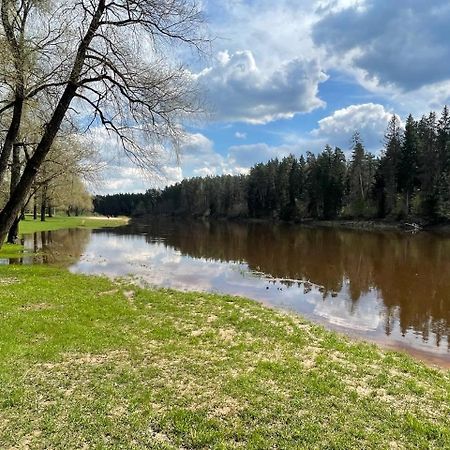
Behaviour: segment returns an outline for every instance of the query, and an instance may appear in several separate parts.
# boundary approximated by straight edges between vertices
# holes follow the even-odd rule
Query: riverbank
[[[81,216],[75,217],[59,216],[48,218],[43,223],[39,220],[34,220],[27,215],[26,219],[21,221],[19,225],[19,235],[43,231],[52,231],[61,229],[78,228],[86,228],[93,229],[109,227],[115,227],[125,225],[128,223],[128,218],[124,217],[112,218],[101,216]]]
[[[93,229],[122,226],[127,224],[129,219],[125,217],[111,218],[100,216],[85,217],[83,216],[75,217],[59,216],[47,218],[46,221],[34,220],[28,215],[26,219],[21,221],[19,225],[19,235],[28,234],[39,232],[60,230],[60,229],[83,228]],[[19,244],[4,244],[0,250],[0,258],[19,258],[23,252],[23,247]]]
[[[160,290],[146,290],[105,279],[71,274],[66,271],[43,266],[0,266],[0,307],[2,318],[0,333],[0,443],[2,448],[153,448],[164,449],[189,448],[450,448],[450,372],[428,367],[405,355],[383,351],[372,345],[352,341],[308,322],[297,316],[269,309],[249,300],[225,296]]]
[[[365,219],[361,220],[353,219],[345,219],[327,220],[307,219],[300,221],[287,221],[271,218],[226,217],[204,216],[188,216],[166,215],[147,215],[139,218],[133,218],[133,220],[140,221],[150,221],[158,218],[163,219],[173,218],[175,219],[213,221],[242,223],[269,224],[286,224],[312,228],[329,228],[344,229],[392,231],[433,231],[445,233],[450,233],[450,224],[445,223],[435,224],[422,222],[416,224],[413,220],[397,221],[381,219]]]

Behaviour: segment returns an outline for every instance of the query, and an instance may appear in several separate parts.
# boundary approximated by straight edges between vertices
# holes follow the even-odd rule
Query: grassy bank
[[[19,235],[45,231],[53,231],[61,229],[78,228],[86,228],[93,229],[109,227],[115,227],[123,225],[129,222],[127,218],[86,217],[74,217],[60,216],[48,218],[43,223],[39,220],[33,220],[31,217],[27,216],[26,220],[21,221],[19,225]],[[4,244],[0,251],[0,258],[20,258],[23,253],[23,247],[20,245]]]
[[[383,352],[371,345],[352,342],[292,315],[283,314],[243,299],[215,295],[144,290],[100,278],[74,275],[62,270],[45,267],[17,267],[0,267],[0,430],[0,448],[107,448],[146,449],[237,448],[254,449],[285,448],[450,448],[450,373],[429,368],[404,355]]]
[[[89,229],[108,227],[114,227],[126,224],[128,220],[127,218],[117,218],[95,217],[74,217],[60,216],[49,218],[48,217],[44,223],[39,220],[33,220],[31,217],[27,216],[26,220],[21,221],[19,227],[19,234],[26,234],[43,231],[52,231],[60,229],[79,228],[91,228]]]

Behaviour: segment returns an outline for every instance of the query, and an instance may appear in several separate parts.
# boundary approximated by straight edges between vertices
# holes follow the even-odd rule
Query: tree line
[[[317,155],[310,152],[297,158],[293,155],[257,164],[251,168],[248,175],[204,177],[189,178],[162,190],[149,190],[144,194],[122,194],[107,196],[97,196],[94,200],[94,208],[99,213],[117,215],[169,214],[195,216],[266,218],[293,221],[299,221],[310,218],[330,220],[342,218],[403,220],[409,218],[431,222],[450,220],[450,112],[446,105],[439,117],[434,111],[417,121],[410,114],[403,128],[398,117],[393,115],[387,127],[382,152],[377,156],[367,151],[359,132],[353,134],[351,152],[347,157],[341,148],[328,146]]]

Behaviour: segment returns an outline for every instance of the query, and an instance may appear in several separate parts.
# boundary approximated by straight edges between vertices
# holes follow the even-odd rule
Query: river
[[[4,260],[0,262],[30,264],[43,263],[63,265],[74,273],[103,274],[111,277],[132,275],[145,284],[182,290],[197,290],[245,296],[271,306],[297,312],[332,329],[377,343],[385,347],[404,350],[421,359],[450,368],[450,236],[425,232],[416,234],[390,231],[369,231],[308,228],[285,224],[268,224],[166,220],[156,220],[148,223],[138,223],[115,229],[89,230],[82,229],[54,231],[25,236],[24,243],[26,248],[34,251],[42,249],[39,256],[25,256],[19,260]]]

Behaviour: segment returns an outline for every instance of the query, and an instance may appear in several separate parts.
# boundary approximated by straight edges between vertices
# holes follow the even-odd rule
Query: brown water
[[[12,263],[56,263],[68,265],[71,271],[112,276],[134,275],[148,284],[186,290],[200,290],[246,296],[270,305],[296,311],[331,328],[394,348],[404,349],[420,358],[450,367],[450,237],[431,233],[408,234],[395,232],[342,230],[281,225],[213,222],[156,221],[115,229],[93,231],[68,230],[26,236],[25,245],[31,249],[45,248],[43,256],[23,258]]]

